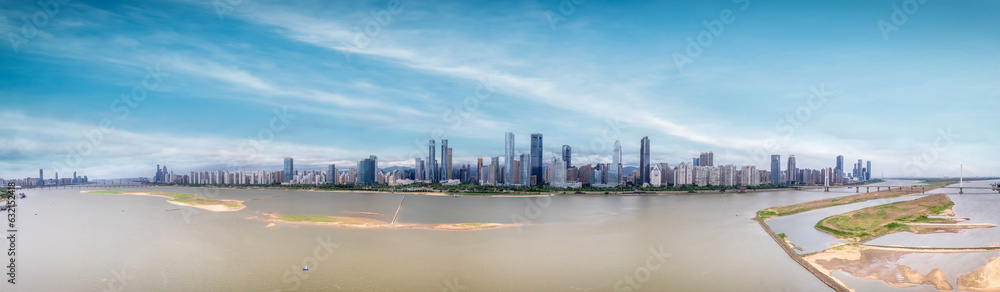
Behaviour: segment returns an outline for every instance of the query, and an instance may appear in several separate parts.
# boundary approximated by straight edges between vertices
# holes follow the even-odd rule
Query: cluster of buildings
[[[6,186],[10,182],[14,182],[16,185],[26,187],[45,186],[66,185],[87,184],[91,182],[87,176],[78,176],[76,172],[73,172],[73,177],[65,177],[60,179],[58,172],[54,173],[54,178],[45,179],[43,169],[39,169],[39,175],[37,178],[29,177],[18,179],[14,179],[6,180],[0,177],[0,186]]]
[[[478,157],[475,164],[454,165],[453,152],[447,139],[429,141],[427,158],[415,158],[413,168],[378,169],[378,157],[373,155],[358,162],[353,168],[339,169],[332,163],[323,170],[295,170],[293,157],[285,157],[283,170],[273,171],[258,169],[201,171],[179,174],[158,165],[152,181],[158,183],[237,185],[302,184],[318,185],[333,184],[375,185],[379,184],[402,185],[416,183],[438,183],[451,186],[464,183],[505,186],[525,186],[548,185],[558,187],[614,187],[626,185],[655,187],[664,186],[741,186],[815,184],[839,184],[871,180],[871,161],[858,160],[850,174],[845,172],[843,156],[838,156],[834,168],[815,169],[797,168],[795,155],[789,155],[783,169],[781,155],[771,155],[771,169],[759,169],[754,165],[715,165],[713,152],[704,152],[690,161],[674,165],[651,162],[649,137],[643,137],[640,141],[639,166],[629,173],[625,173],[620,142],[616,140],[611,152],[611,162],[580,165],[573,165],[573,153],[571,145],[561,145],[561,152],[547,161],[543,160],[543,134],[531,133],[528,153],[515,153],[515,135],[509,131],[505,135],[505,155],[486,158]],[[38,178],[26,178],[18,181],[18,185],[31,185],[85,183],[88,177],[58,178],[45,180],[40,169]]]

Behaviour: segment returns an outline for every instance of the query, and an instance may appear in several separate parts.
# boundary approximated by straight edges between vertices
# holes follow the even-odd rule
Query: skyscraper
[[[650,183],[650,149],[649,140],[648,136],[644,136],[641,140],[640,151],[640,162],[639,169],[640,173],[639,182],[635,185],[641,186],[645,184]]]
[[[486,177],[484,172],[482,171],[483,167],[483,159],[482,157],[478,157],[477,168],[477,180],[481,183],[486,181]]]
[[[373,154],[367,159],[365,159],[359,162],[358,167],[358,184],[367,185],[372,185],[376,184],[376,170],[377,172],[376,162],[377,158]]]
[[[43,171],[42,169],[39,169],[39,186],[44,186],[44,182]]]
[[[531,181],[530,179],[531,175],[531,158],[529,154],[522,154],[520,157],[521,161],[520,162],[521,169],[520,170],[520,184],[525,186],[530,185]]]
[[[554,157],[551,166],[552,172],[550,185],[556,187],[565,187],[567,180],[567,170],[563,161],[559,157]]]
[[[692,166],[695,167],[700,166],[700,158],[693,158],[692,162]]]
[[[433,139],[429,141],[429,149],[428,153],[429,153],[427,162],[428,166],[427,170],[428,180],[432,183],[438,182],[437,175],[438,169],[436,159],[436,151],[435,147],[436,143]]]
[[[835,182],[841,182],[843,177],[844,169],[844,156],[840,155],[838,155],[836,159],[836,164],[835,173],[833,173],[832,177],[832,181]]]
[[[780,155],[771,155],[771,160],[770,183],[773,185],[777,185],[781,184],[781,170],[780,166],[781,162],[780,159]]]
[[[446,180],[454,179],[453,172],[452,157],[452,153],[453,149],[451,148],[447,148],[447,152],[446,159],[447,160],[446,167]]]
[[[327,179],[327,183],[331,184],[335,184],[337,183],[337,179],[338,173],[334,164],[330,164],[329,166],[328,164],[328,170],[327,174],[328,178]]]
[[[622,172],[622,154],[620,142],[617,139],[613,147],[612,162],[607,171],[607,184],[611,186],[618,186],[621,184]]]
[[[871,162],[872,161],[867,161],[866,173],[865,178],[867,180],[871,180],[872,167]]]
[[[500,182],[501,178],[501,172],[500,174],[501,168],[499,162],[499,157],[495,156],[491,158],[491,164],[490,171],[493,173],[490,173],[491,181],[494,185],[498,184]]]
[[[293,158],[289,157],[285,157],[284,160],[284,178],[283,182],[291,182],[294,176]]]
[[[797,176],[796,160],[794,155],[789,155],[787,165],[788,163],[787,169],[788,174],[787,176],[789,185],[790,184],[795,184],[800,180]]]
[[[566,168],[571,168],[572,166],[571,160],[572,154],[572,148],[568,145],[563,145],[562,148],[562,160],[565,164]]]
[[[535,177],[535,181],[534,185],[539,185],[543,184],[544,171],[542,158],[543,148],[543,139],[542,134],[538,133],[532,133],[531,136],[531,147],[530,151],[531,155],[531,175]]]
[[[514,170],[514,134],[511,132],[506,132],[505,137],[505,165],[506,165],[504,177],[507,184],[512,184],[515,180],[513,176]]]
[[[450,166],[451,168],[450,162],[448,159],[448,139],[441,139],[441,170],[438,174],[438,180],[446,180],[450,179]]]
[[[424,171],[425,173],[424,162],[419,158],[415,158],[414,173],[413,179],[416,180],[421,180],[425,178],[425,176]]]

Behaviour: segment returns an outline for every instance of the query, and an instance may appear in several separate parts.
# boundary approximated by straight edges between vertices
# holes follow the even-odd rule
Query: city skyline
[[[378,153],[380,166],[411,165],[429,139],[454,141],[453,166],[473,162],[477,156],[505,156],[495,134],[510,131],[521,137],[544,132],[550,145],[573,145],[572,165],[603,163],[615,140],[621,140],[625,165],[638,164],[639,137],[651,136],[650,161],[684,162],[711,148],[719,161],[766,166],[768,154],[796,154],[798,166],[821,167],[837,155],[877,160],[887,176],[956,176],[962,163],[968,175],[991,176],[1000,173],[992,136],[979,133],[983,123],[966,117],[987,116],[998,106],[996,78],[1000,77],[1000,58],[987,51],[996,44],[978,36],[989,33],[997,3],[921,9],[911,22],[884,36],[875,23],[892,17],[892,4],[857,1],[833,4],[813,3],[654,3],[649,10],[634,4],[586,3],[554,24],[546,12],[559,12],[559,2],[454,3],[444,10],[412,3],[390,8],[387,2],[345,3],[246,3],[220,15],[209,2],[166,1],[153,3],[67,3],[40,31],[45,32],[16,46],[4,41],[0,56],[5,60],[0,94],[7,103],[0,113],[0,126],[0,177],[33,177],[38,167],[49,173],[78,171],[96,177],[153,177],[151,164],[176,165],[179,171],[271,167],[284,156],[294,156],[298,165],[320,170],[327,165],[353,165],[371,153]],[[719,18],[720,11],[730,11],[736,19],[689,63],[679,67],[675,57]],[[9,3],[0,21],[0,32],[19,32],[25,18],[41,10],[34,2]],[[365,47],[355,46],[356,29],[374,21],[380,30]],[[545,148],[542,161],[546,164],[558,148]],[[392,18],[378,24],[369,11]],[[824,11],[823,16],[808,19],[795,16]],[[940,109],[962,107],[961,115]],[[598,24],[611,22],[620,24],[613,29]],[[500,23],[510,31],[491,31]],[[748,31],[769,32],[764,35],[746,35]],[[521,143],[516,152],[529,150]]]

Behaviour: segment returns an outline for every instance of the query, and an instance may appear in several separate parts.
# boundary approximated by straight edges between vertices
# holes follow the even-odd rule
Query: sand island
[[[158,197],[169,198],[168,203],[183,206],[193,207],[215,212],[227,212],[238,211],[244,209],[243,201],[223,199],[214,199],[198,197],[196,194],[184,193],[172,193],[152,191],[132,191],[117,189],[109,189],[107,190],[102,190],[80,191],[84,193],[99,194],[132,195],[147,196],[154,196]]]
[[[423,229],[460,231],[479,230],[515,226],[516,224],[484,223],[462,223],[440,224],[409,224],[391,223],[376,219],[364,217],[346,216],[325,216],[303,215],[285,215],[270,211],[259,213],[263,216],[256,216],[248,219],[256,219],[266,221],[273,223],[282,223],[312,225],[321,225],[357,229]]]

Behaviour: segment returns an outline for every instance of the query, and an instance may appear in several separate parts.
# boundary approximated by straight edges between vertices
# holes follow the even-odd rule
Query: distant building
[[[639,181],[635,184],[641,186],[650,183],[651,178],[650,177],[650,141],[648,136],[644,136],[640,142],[640,150]]]
[[[438,171],[437,162],[435,152],[436,154],[436,143],[433,139],[429,141],[429,147],[427,163],[428,167],[427,168],[427,180],[433,183],[438,182],[438,174],[437,176]]]
[[[871,180],[872,167],[871,162],[872,161],[867,161],[866,173],[865,180]]]
[[[338,173],[335,165],[334,164],[330,164],[329,166],[328,164],[327,179],[327,183],[332,184],[337,184],[337,177],[338,177],[337,173]]]
[[[448,139],[441,139],[441,169],[437,178],[439,181],[443,180],[447,180],[451,179],[450,174],[451,163],[448,159]]]
[[[561,158],[555,157],[552,159],[551,170],[552,174],[550,180],[550,185],[554,187],[565,187],[566,183],[567,183],[566,178],[566,168],[564,163]]]
[[[531,155],[531,175],[535,177],[536,181],[531,184],[534,185],[542,184],[544,173],[543,162],[542,158],[543,152],[543,138],[542,134],[538,133],[532,133],[531,136],[531,147],[530,151]]]
[[[612,163],[605,172],[606,172],[606,176],[605,183],[610,186],[620,186],[622,181],[622,152],[620,142],[616,139],[613,149],[612,159]]]
[[[780,165],[781,165],[780,155],[771,155],[771,161],[770,180],[770,184],[775,185],[781,185],[781,169]]]
[[[514,142],[514,134],[511,132],[506,132],[505,137],[505,166],[506,164],[505,173],[505,181],[508,185],[512,185],[516,179],[515,175],[515,170],[517,169],[514,164],[514,157],[515,153]]]
[[[794,155],[789,155],[787,163],[788,164],[787,168],[788,174],[788,184],[795,184],[797,183],[801,180],[798,176],[798,170],[796,167],[796,160]]]
[[[662,177],[661,174],[661,170],[659,164],[654,164],[651,169],[650,172],[650,185],[654,187],[658,187],[661,186]]]
[[[531,156],[528,154],[521,154],[520,167],[521,165],[520,172],[520,178],[519,183],[522,185],[527,186],[531,184],[531,175],[532,177],[531,168]]]
[[[363,160],[358,163],[358,184],[367,185],[372,185],[376,184],[377,160],[376,156],[373,155],[366,159]]]
[[[566,168],[570,168],[573,167],[572,164],[572,148],[568,145],[563,145],[562,148],[562,159],[565,163]]]
[[[289,157],[285,157],[284,160],[284,178],[283,182],[287,183],[291,183],[294,177],[294,173],[293,158]]]
[[[714,153],[710,151],[711,152],[705,152],[701,153],[699,158],[698,161],[698,166],[714,166]]]

